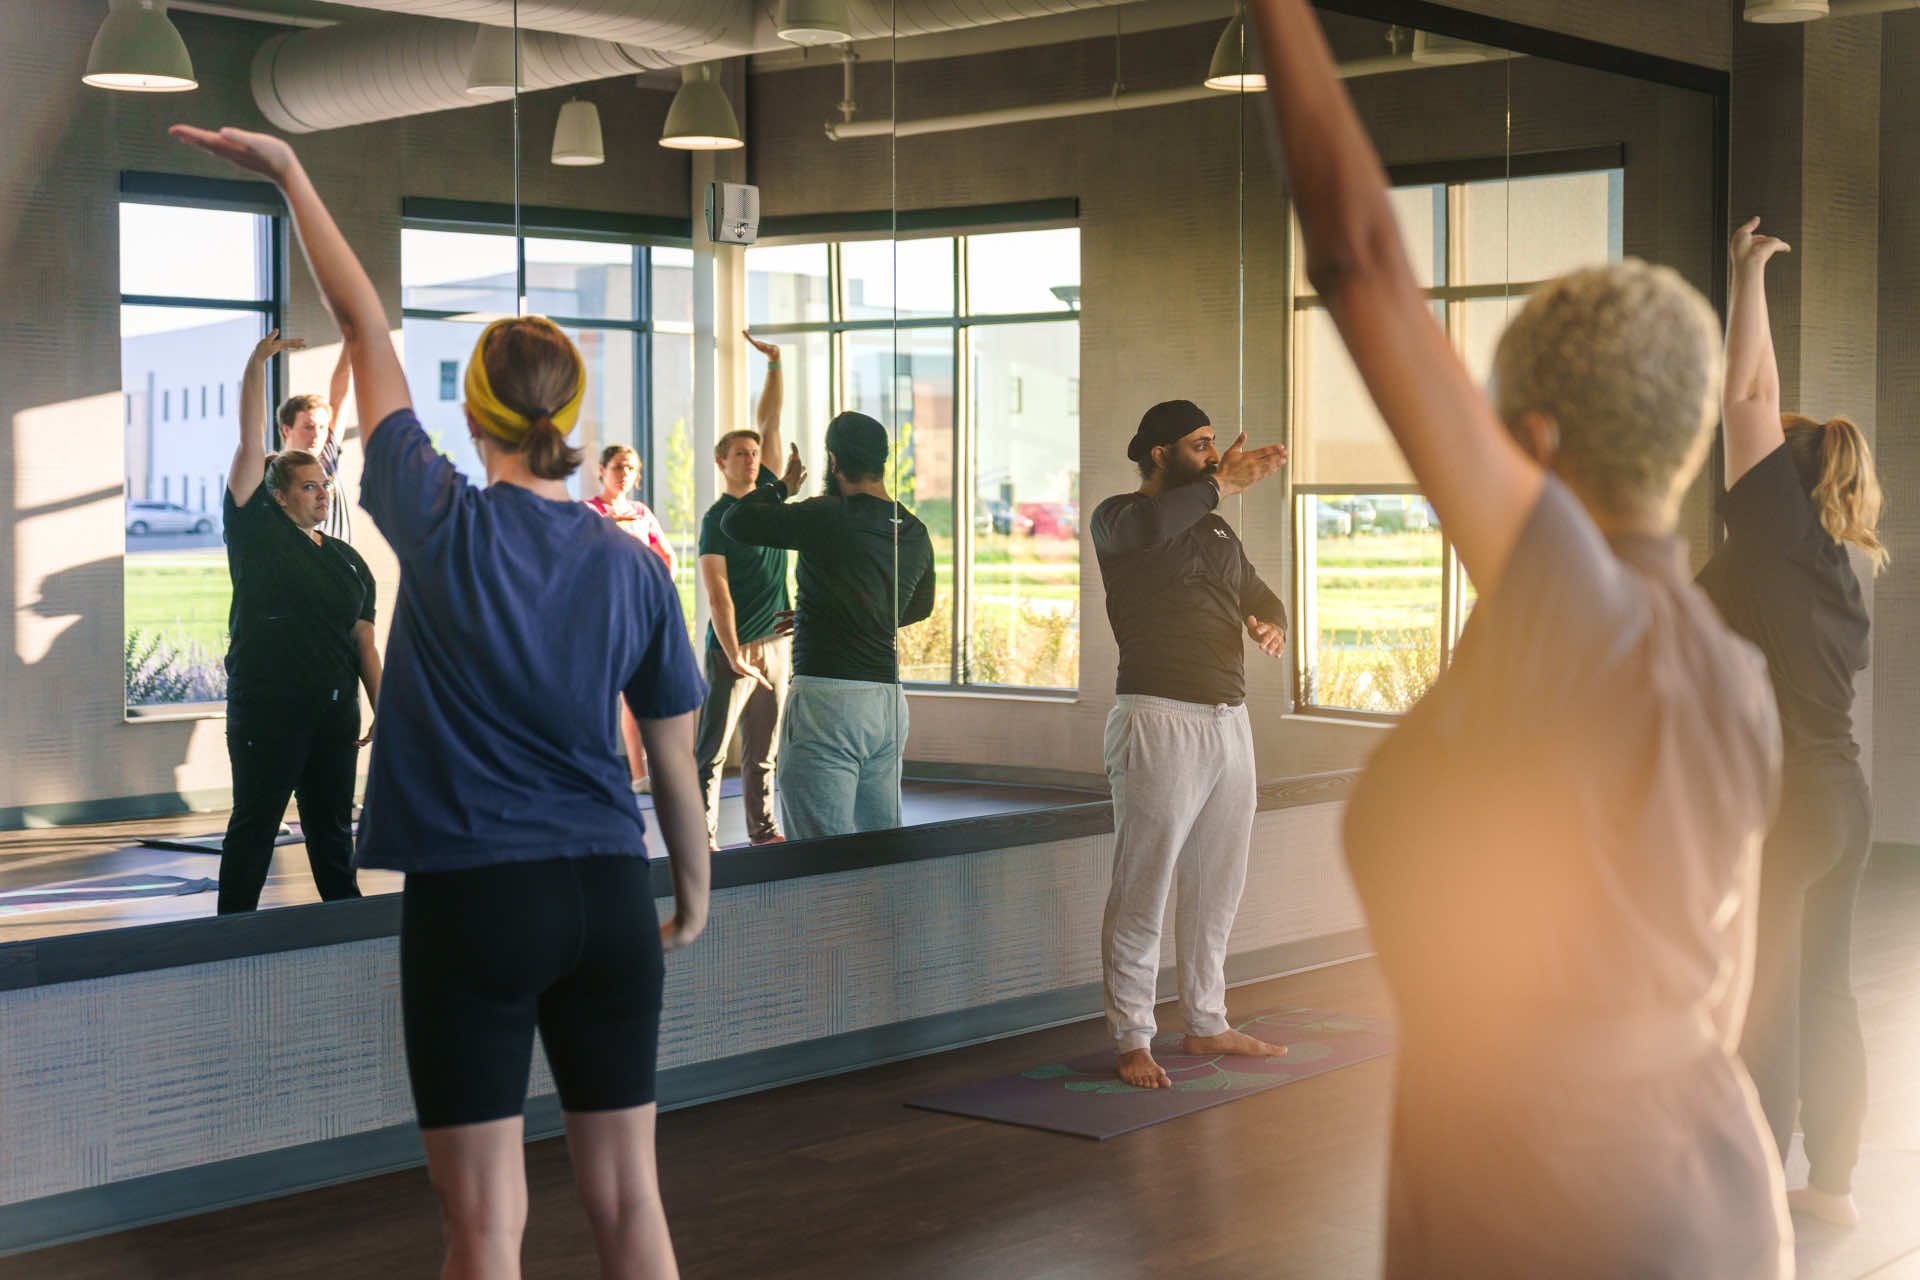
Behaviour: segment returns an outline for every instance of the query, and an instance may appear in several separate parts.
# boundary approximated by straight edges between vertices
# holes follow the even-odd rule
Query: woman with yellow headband
[[[567,442],[586,388],[580,355],[557,326],[539,317],[501,319],[482,331],[466,371],[466,415],[489,484],[476,488],[430,444],[417,419],[378,295],[287,143],[258,133],[174,126],[174,137],[271,178],[284,194],[317,284],[349,347],[366,452],[361,500],[402,565],[356,864],[406,871],[401,934],[402,1001],[409,1072],[433,1181],[446,1221],[446,1276],[516,1277],[526,1206],[522,1111],[536,1025],[565,1110],[568,1145],[606,1274],[676,1275],[654,1162],[655,1072],[665,950],[691,943],[706,922],[708,873],[706,827],[692,753],[694,717],[705,695],[671,580],[655,555],[567,493],[581,454]],[[614,689],[625,695],[653,767],[655,807],[672,863],[676,912],[663,926],[655,919],[644,833],[616,745]]]

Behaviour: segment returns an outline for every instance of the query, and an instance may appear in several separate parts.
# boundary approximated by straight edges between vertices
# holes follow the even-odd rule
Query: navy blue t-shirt
[[[399,559],[402,571],[388,646],[356,861],[359,866],[415,871],[459,870],[506,862],[606,854],[644,855],[644,829],[618,748],[615,694],[622,690],[636,717],[660,719],[695,711],[706,696],[673,583],[650,549],[580,502],[548,500],[513,484],[476,488],[430,444],[411,409],[390,414],[368,441],[360,500]]]

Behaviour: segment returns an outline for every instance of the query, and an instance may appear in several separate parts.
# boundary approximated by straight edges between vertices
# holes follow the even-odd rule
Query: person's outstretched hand
[[[1223,455],[1217,469],[1211,474],[1222,497],[1240,493],[1277,472],[1288,461],[1288,449],[1283,445],[1271,445],[1253,449],[1245,449],[1246,433],[1242,431],[1233,446]]]
[[[300,164],[291,146],[282,139],[229,126],[213,131],[183,124],[170,126],[169,133],[176,140],[203,150],[245,169],[264,175],[277,184],[282,184]]]
[[[751,680],[762,688],[772,692],[773,686],[769,676],[753,655],[741,650],[727,656],[730,667],[738,676]]]
[[[1763,268],[1768,260],[1777,253],[1791,253],[1791,245],[1776,237],[1756,234],[1761,219],[1755,216],[1734,231],[1729,243],[1730,258],[1735,269],[1748,268]]]
[[[1246,618],[1247,632],[1264,654],[1277,659],[1283,656],[1286,634],[1285,628],[1250,615]]]
[[[805,483],[808,473],[799,453],[797,445],[790,445],[785,471],[782,477],[782,483],[790,497],[800,493]]]
[[[746,341],[768,359],[777,361],[780,357],[780,349],[777,345],[761,341],[752,337],[750,332],[743,330],[742,335]]]
[[[308,343],[302,338],[279,338],[279,329],[274,329],[258,342],[249,356],[251,362],[262,364],[273,357],[287,351],[304,349]]]

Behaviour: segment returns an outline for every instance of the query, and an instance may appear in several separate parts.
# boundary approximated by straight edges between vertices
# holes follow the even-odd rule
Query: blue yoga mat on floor
[[[202,878],[192,879],[174,876],[137,874],[57,883],[0,891],[0,915],[69,908],[130,899],[190,895],[218,889],[216,880]]]

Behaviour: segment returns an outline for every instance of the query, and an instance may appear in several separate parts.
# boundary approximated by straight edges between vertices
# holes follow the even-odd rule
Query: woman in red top
[[[603,490],[596,496],[586,500],[586,505],[645,543],[659,557],[677,584],[677,560],[662,524],[646,504],[628,496],[639,479],[640,463],[637,453],[629,445],[608,445],[602,452],[598,469]],[[649,790],[647,763],[637,723],[622,699],[618,698],[623,743],[630,767],[632,789],[637,795]]]

